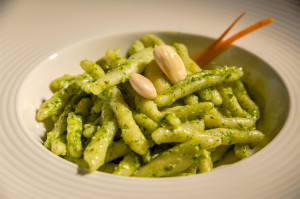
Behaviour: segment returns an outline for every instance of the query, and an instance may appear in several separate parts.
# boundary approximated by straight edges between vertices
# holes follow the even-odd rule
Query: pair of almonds
[[[186,69],[183,62],[181,58],[176,52],[174,49],[167,45],[160,45],[153,50],[153,54],[156,62],[162,71],[167,77],[170,81],[170,82],[174,84],[181,80],[186,78],[187,74]],[[153,99],[157,97],[157,93],[155,88],[150,80],[142,75],[135,73],[130,76],[130,82],[134,90],[139,94],[145,98],[149,99]]]

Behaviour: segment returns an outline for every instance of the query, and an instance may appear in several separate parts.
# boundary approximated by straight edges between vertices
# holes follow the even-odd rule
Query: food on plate
[[[242,34],[224,41],[222,40],[229,30],[243,14],[242,14],[219,39],[206,50],[193,58],[189,56],[187,47],[181,43],[166,44],[162,39],[152,34],[146,34],[129,46],[126,57],[121,55],[120,49],[108,49],[105,55],[97,61],[81,60],[80,65],[84,72],[77,75],[64,75],[53,80],[50,84],[53,96],[41,104],[37,114],[37,120],[41,121],[49,119],[53,122],[53,127],[47,134],[44,146],[55,154],[78,165],[91,171],[100,171],[125,176],[158,177],[192,175],[212,171],[216,162],[222,159],[229,151],[233,151],[237,158],[242,159],[251,155],[254,149],[265,137],[263,133],[256,129],[256,123],[260,117],[259,108],[249,95],[242,79],[243,69],[236,66],[226,66],[207,69],[203,67],[215,56],[226,48]],[[262,23],[243,32],[244,34],[273,21],[268,19]]]

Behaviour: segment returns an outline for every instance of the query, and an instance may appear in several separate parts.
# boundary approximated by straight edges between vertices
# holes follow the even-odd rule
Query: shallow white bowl
[[[35,171],[38,176],[35,185],[39,187],[41,193],[46,190],[58,189],[57,194],[61,197],[69,197],[78,198],[82,197],[93,198],[100,196],[114,198],[197,198],[201,196],[211,196],[211,198],[217,198],[221,196],[220,192],[229,197],[238,197],[244,194],[248,194],[246,198],[252,198],[266,192],[262,186],[266,183],[272,183],[269,171],[270,162],[266,163],[265,159],[272,159],[273,154],[272,150],[276,147],[279,141],[273,140],[278,135],[286,133],[284,130],[291,106],[289,92],[289,88],[286,84],[285,79],[278,74],[273,66],[269,65],[257,56],[237,47],[231,47],[214,61],[218,64],[235,65],[243,67],[245,73],[244,80],[250,92],[262,109],[262,117],[257,127],[266,134],[270,143],[251,157],[226,167],[217,169],[210,173],[193,176],[183,177],[155,179],[131,178],[111,175],[99,172],[89,173],[73,164],[53,154],[42,146],[41,142],[46,130],[42,123],[38,123],[35,119],[36,112],[43,99],[48,99],[51,95],[49,84],[51,80],[64,74],[77,74],[83,72],[78,63],[83,59],[96,60],[103,56],[108,48],[121,48],[125,52],[135,39],[139,39],[143,32],[130,33],[97,38],[92,39],[78,43],[59,51],[37,65],[24,80],[18,94],[17,102],[18,120],[30,140],[31,150],[34,154],[33,161],[39,161]],[[191,56],[203,49],[213,41],[211,38],[178,32],[154,32],[167,42],[181,42],[187,45]]]

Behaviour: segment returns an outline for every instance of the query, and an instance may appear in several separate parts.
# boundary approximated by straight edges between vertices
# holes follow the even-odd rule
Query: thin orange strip
[[[205,50],[194,57],[193,58],[194,61],[201,67],[205,66],[208,63],[216,56],[229,47],[233,42],[246,35],[256,30],[269,24],[274,22],[273,18],[268,18],[261,21],[246,28],[227,39],[228,40],[222,41],[224,37],[229,31],[245,13],[245,12],[238,17],[216,41]]]

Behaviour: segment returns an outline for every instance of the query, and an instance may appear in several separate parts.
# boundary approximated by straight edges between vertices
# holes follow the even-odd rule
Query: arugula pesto
[[[47,132],[44,146],[55,154],[92,172],[98,171],[125,176],[150,177],[164,177],[194,175],[200,173],[211,172],[219,161],[231,151],[237,158],[242,159],[252,155],[256,148],[264,139],[264,134],[256,129],[256,124],[260,117],[260,112],[259,108],[249,95],[244,84],[241,80],[244,73],[242,68],[235,66],[226,66],[209,69],[201,69],[189,55],[187,46],[181,43],[169,44],[178,54],[182,60],[187,73],[185,78],[177,82],[170,81],[158,64],[153,55],[153,50],[160,45],[167,45],[162,39],[152,34],[146,34],[129,46],[126,56],[122,56],[121,49],[108,49],[104,55],[95,62],[90,60],[81,60],[80,67],[84,70],[82,74],[76,75],[64,75],[50,82],[50,88],[53,92],[53,96],[41,104],[36,116],[37,120],[42,121],[50,120],[53,124],[52,129]],[[143,75],[151,81],[158,95],[155,99],[147,99],[136,92],[129,81],[129,76],[135,73]]]

